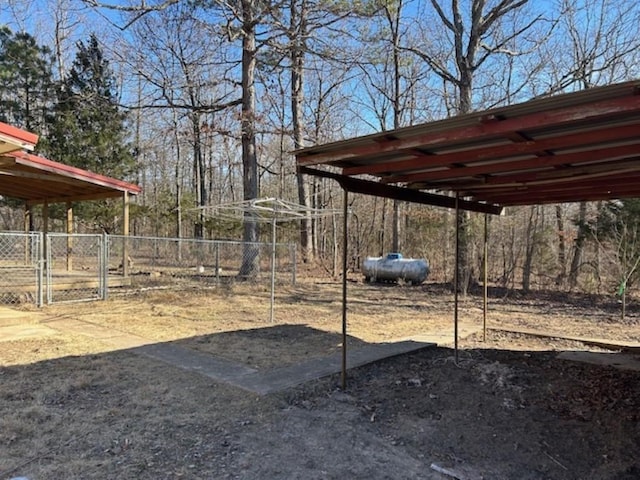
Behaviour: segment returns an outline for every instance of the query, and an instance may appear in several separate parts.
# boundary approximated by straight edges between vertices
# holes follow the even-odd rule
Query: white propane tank
[[[362,272],[367,282],[396,282],[401,279],[404,281],[417,285],[425,281],[429,272],[429,267],[427,261],[423,259],[403,258],[402,254],[398,253],[390,253],[385,257],[367,257],[364,261],[362,267]]]

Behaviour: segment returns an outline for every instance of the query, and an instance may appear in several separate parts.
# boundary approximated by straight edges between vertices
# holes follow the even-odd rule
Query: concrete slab
[[[596,352],[574,351],[565,351],[558,354],[558,358],[566,360],[605,366],[609,366],[623,370],[627,370],[640,371],[640,357],[634,355],[621,353],[609,352]]]
[[[19,325],[0,326],[0,342],[13,341],[49,336],[58,333],[56,330],[40,324],[17,324]]]
[[[180,346],[168,343],[157,343],[140,347],[133,350],[133,352],[168,364],[184,370],[191,371],[204,375],[215,380],[231,384],[245,389],[241,379],[246,376],[257,372],[256,370],[244,365],[185,348]]]
[[[118,349],[131,349],[130,351],[184,370],[198,373],[217,381],[226,383],[262,395],[279,391],[313,380],[341,372],[341,353],[314,359],[298,364],[264,372],[258,371],[245,365],[186,348],[172,343],[155,343],[150,340],[80,320],[64,318],[51,321],[47,324],[56,330],[84,335],[100,340],[113,346]],[[349,369],[378,361],[387,358],[408,353],[435,346],[433,342],[408,340],[381,344],[371,344],[347,351],[347,365]]]
[[[304,383],[338,373],[342,371],[342,353],[314,359],[298,364],[263,372],[257,372],[239,379],[241,387],[262,395],[284,390]],[[360,348],[347,351],[347,368],[351,369],[388,358],[421,350],[425,348],[435,347],[435,343],[427,343],[411,341],[393,342],[395,343],[370,344]]]

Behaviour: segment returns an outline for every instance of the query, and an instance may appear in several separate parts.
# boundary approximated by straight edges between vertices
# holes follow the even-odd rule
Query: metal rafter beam
[[[421,204],[449,208],[455,208],[455,198],[418,191],[400,187],[385,185],[379,183],[345,176],[335,173],[313,169],[306,167],[300,167],[301,173],[335,180],[340,184],[342,188],[350,192],[387,198]],[[459,200],[459,207],[461,209],[482,213],[487,213],[499,215],[502,211],[502,207],[478,202]]]
[[[578,168],[581,164],[609,159],[623,158],[627,156],[636,156],[640,150],[640,144],[634,144],[614,147],[608,147],[585,151],[517,160],[452,169],[381,178],[382,183],[397,182],[407,183],[420,182],[434,182],[476,176],[481,177],[477,183],[502,183],[508,181],[509,175],[490,176],[497,173],[517,172],[521,175],[536,175],[525,173],[526,170],[545,171],[553,172],[558,170],[549,170],[556,167],[567,166],[566,169]]]
[[[592,188],[576,189],[562,193],[554,193],[552,197],[548,193],[528,190],[526,189],[518,193],[514,192],[506,193],[502,195],[483,195],[482,198],[512,206],[572,202],[608,200],[618,198],[637,198],[637,187],[624,187],[620,188],[612,187],[611,189],[605,190],[601,190]]]
[[[526,155],[532,155],[545,156],[549,150],[564,149],[575,147],[585,147],[605,142],[609,143],[634,139],[638,142],[638,125],[628,125],[620,127],[615,127],[593,132],[582,132],[574,134],[538,140],[534,140],[518,143],[480,148],[469,151],[427,156],[394,162],[375,163],[356,167],[344,167],[342,173],[346,175],[367,174],[382,174],[389,171],[399,172],[384,178],[386,182],[403,182],[406,176],[400,173],[404,170],[412,170],[445,167],[452,167],[448,170],[443,170],[432,172],[414,172],[415,177],[422,175],[428,176],[432,175],[445,177],[448,172],[455,174],[474,168],[473,165],[458,167],[452,165],[468,164],[490,160],[497,160]],[[495,169],[502,165],[508,167],[510,162],[496,163]],[[513,161],[514,168],[519,168],[520,161]],[[478,165],[475,170],[485,168]]]

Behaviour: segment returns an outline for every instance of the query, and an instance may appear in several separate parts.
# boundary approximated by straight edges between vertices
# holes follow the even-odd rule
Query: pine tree
[[[68,74],[58,85],[57,102],[54,111],[55,116],[51,133],[44,141],[47,155],[59,162],[97,173],[120,179],[127,179],[135,170],[135,160],[132,147],[128,139],[127,124],[127,116],[118,106],[116,94],[116,81],[95,35],[91,35],[87,43],[78,42],[76,57]],[[109,232],[117,230],[116,221],[120,208],[112,201],[101,202],[83,203],[74,207],[78,218],[84,219],[86,224],[90,224],[90,229],[97,229]]]
[[[94,172],[118,178],[125,178],[133,172],[135,164],[132,149],[127,138],[126,115],[118,106],[115,93],[116,83],[108,62],[105,58],[95,35],[91,35],[88,43],[78,42],[76,58],[69,73],[60,84],[56,109],[55,127],[50,138],[50,150],[53,157],[58,161]]]
[[[35,39],[27,33],[14,33],[6,26],[0,28],[0,121],[28,130],[41,135],[46,133],[51,106],[54,102],[54,93],[52,77],[51,54],[47,47],[38,45]]]

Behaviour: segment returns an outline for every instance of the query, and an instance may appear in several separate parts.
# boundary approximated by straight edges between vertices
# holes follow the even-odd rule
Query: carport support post
[[[275,212],[272,221],[272,235],[271,268],[271,281],[270,304],[270,322],[273,323],[275,319],[274,318],[275,291],[275,280],[276,258],[276,214]]]
[[[483,297],[483,341],[486,341],[487,321],[488,299],[488,214],[484,213],[484,249],[483,272],[483,284],[484,288]]]
[[[454,352],[455,364],[458,365],[458,322],[459,314],[458,316],[459,298],[459,273],[460,235],[459,194],[460,193],[456,192],[455,203],[455,258],[454,281]]]
[[[342,276],[342,358],[341,381],[341,386],[344,391],[346,388],[347,353],[347,257],[348,235],[348,192],[345,188],[343,191],[343,229]]]

